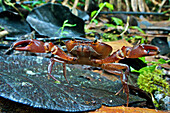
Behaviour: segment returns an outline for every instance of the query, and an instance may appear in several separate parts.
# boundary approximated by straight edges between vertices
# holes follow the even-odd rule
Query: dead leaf
[[[101,108],[96,110],[97,111],[88,112],[91,113],[168,113],[168,112],[156,110],[156,109],[141,108],[137,107],[136,108],[132,107],[126,107],[122,106],[114,107],[110,107],[102,106]]]
[[[84,31],[84,21],[80,18],[71,13],[71,12],[69,8],[64,6],[60,4],[47,3],[39,7],[34,8],[27,17],[26,19],[28,23],[29,23],[31,27],[35,29],[35,31],[39,33],[41,35],[52,37],[61,36],[70,36],[72,37],[81,36],[85,34]],[[76,26],[69,27],[67,26],[64,27],[64,30],[61,30],[61,26],[62,27],[65,20],[68,20],[68,23],[73,25],[76,24]]]
[[[104,42],[109,45],[113,48],[113,51],[111,52],[114,52],[119,49],[120,49],[124,46],[134,47],[133,46],[133,45],[128,42],[124,39],[121,40],[109,42]]]

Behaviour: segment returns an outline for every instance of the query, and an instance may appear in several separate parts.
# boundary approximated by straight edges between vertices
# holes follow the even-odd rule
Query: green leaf
[[[134,68],[130,66],[130,68],[131,72],[135,72],[139,73],[139,71],[134,69]]]
[[[152,66],[147,66],[142,68],[139,70],[132,69],[131,71],[133,72],[137,72],[141,74],[144,74],[146,72],[151,72],[155,71],[156,67],[156,65],[150,65]]]
[[[165,61],[168,63],[170,62],[170,60]]]
[[[144,37],[136,35],[135,34],[135,39],[142,39]]]
[[[34,7],[36,5],[41,4],[46,2],[42,1],[34,1],[32,5],[30,6]]]
[[[64,26],[71,27],[73,27],[77,25],[75,24],[70,24],[66,23],[68,24],[64,24]]]
[[[152,66],[147,66],[139,70],[141,74],[142,73],[145,71],[151,72],[155,71],[156,67],[156,65],[150,65]]]
[[[145,57],[140,57],[139,59],[143,61],[145,63],[147,63],[145,59]]]
[[[5,28],[0,25],[0,30],[4,30]]]
[[[92,13],[91,11],[91,17],[93,17],[97,12],[95,9]]]
[[[115,25],[111,24],[104,24],[108,27],[117,27]]]
[[[157,61],[161,64],[163,64],[167,63],[167,61],[161,58]]]
[[[112,11],[114,10],[113,5],[107,2],[106,3],[106,7]]]
[[[123,21],[120,19],[115,17],[111,17],[111,19],[117,24],[115,25],[119,25],[123,26]]]
[[[145,33],[142,29],[137,26],[130,26],[130,28],[135,29],[136,29],[142,33],[145,34]]]
[[[97,19],[93,19],[93,22],[96,24],[98,24],[98,20]]]
[[[21,3],[21,7],[29,11],[33,10],[32,9],[25,5],[22,5]]]
[[[70,32],[64,31],[63,30],[62,35],[64,34],[68,34]]]
[[[161,13],[165,14],[170,12],[170,10],[166,10]]]
[[[99,4],[99,8],[102,8],[104,4],[105,6],[106,3],[105,1],[105,3],[101,3]]]
[[[144,38],[141,38],[141,42],[139,43],[144,44],[145,43]]]
[[[66,19],[63,23],[63,26],[69,21],[67,20]]]

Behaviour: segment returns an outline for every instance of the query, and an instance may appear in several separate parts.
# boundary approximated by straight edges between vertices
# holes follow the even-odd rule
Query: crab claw
[[[159,54],[160,52],[158,47],[152,45],[140,44],[141,45],[137,45],[132,48],[131,49],[129,52],[128,58],[136,58],[146,56],[151,56]]]
[[[37,53],[45,53],[45,51],[44,42],[33,39],[29,40],[24,40],[15,42],[11,48],[15,50],[22,51],[27,51]]]

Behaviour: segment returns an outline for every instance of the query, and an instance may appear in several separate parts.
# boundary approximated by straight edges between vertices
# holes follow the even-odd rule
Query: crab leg
[[[68,55],[61,49],[57,46],[50,42],[49,43],[45,43],[41,41],[33,39],[29,40],[24,40],[15,42],[11,48],[12,49],[20,51],[28,51],[36,53],[46,53],[50,52],[55,55],[57,55],[57,57],[55,57],[51,58],[48,68],[48,76],[49,76],[53,79],[57,81],[58,81],[55,77],[51,75],[52,69],[54,62],[58,62],[63,64],[63,73],[66,80],[68,82],[67,78],[66,77],[66,63],[69,63],[70,61],[74,61],[78,59],[74,57],[72,57]]]
[[[53,58],[52,59],[51,57],[50,62],[48,66],[48,75],[56,81],[59,81],[52,75],[51,75],[53,64],[56,62],[62,63],[63,65],[63,74],[67,82],[69,83],[66,77],[66,63],[63,61]]]
[[[128,65],[119,63],[108,63],[104,64],[100,67],[103,69],[108,72],[116,75],[120,75],[120,78],[123,85],[123,88],[120,89],[116,94],[116,95],[119,94],[122,89],[123,89],[123,92],[125,92],[127,96],[127,105],[128,107],[129,99],[129,88],[127,83],[128,81],[129,69]],[[123,71],[121,70],[125,69],[125,73],[123,73]]]
[[[122,59],[127,58],[137,58],[145,56],[150,56],[157,55],[159,52],[159,48],[155,46],[142,44],[141,45],[137,45],[133,47],[128,47],[124,46],[120,49],[119,49],[111,55],[107,57],[104,59],[95,59],[91,60],[93,63],[100,64],[115,62],[117,62]]]

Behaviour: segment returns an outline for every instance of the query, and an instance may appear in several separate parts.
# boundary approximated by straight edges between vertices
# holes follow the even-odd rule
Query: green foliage
[[[95,9],[92,13],[91,11],[91,17],[95,17],[94,16],[97,12]]]
[[[57,34],[60,30],[61,32],[60,36],[63,36],[69,32],[64,31],[64,28],[67,27],[73,27],[77,25],[75,24],[70,24],[69,25],[68,20],[65,20],[63,23],[62,27],[56,32]]]
[[[117,25],[124,26],[124,24],[122,20],[118,18],[114,17],[111,17],[111,18],[116,24]]]
[[[36,1],[35,1],[31,4],[29,5],[31,6],[21,4],[21,7],[29,11],[33,10],[31,9],[33,8],[37,5],[44,4],[47,2],[40,0]]]
[[[99,10],[98,11],[94,10],[95,11],[91,12],[91,17],[94,17],[92,18],[90,23],[91,23],[95,20],[96,21],[95,19],[104,7],[106,7],[110,10],[113,10],[114,9],[112,4],[111,4],[107,2],[103,2],[105,3],[100,3],[99,6]],[[96,22],[95,21],[95,23],[96,23]]]
[[[17,7],[15,7],[15,3],[12,3],[11,0],[4,0],[4,3],[9,6],[14,8],[19,14],[23,19],[24,19],[24,18],[23,14],[19,11]],[[1,4],[3,3],[1,2],[0,2]],[[4,10],[4,9],[3,8],[3,10]],[[6,9],[5,8],[5,10],[6,10]]]
[[[112,24],[104,24],[108,27],[111,27],[116,28],[116,26]]]
[[[5,28],[0,25],[0,31],[5,30]]]
[[[43,2],[43,4],[47,2],[45,2],[41,0],[37,0],[39,1],[34,1],[33,4],[30,5],[33,7],[36,5],[42,4]]]
[[[131,26],[128,28],[136,29],[142,33],[145,34],[145,33],[142,29],[137,26]]]
[[[107,7],[109,10],[113,11],[114,9],[113,5],[107,2],[103,2],[105,3],[100,3],[99,6],[99,8],[103,8],[103,6]]]
[[[139,70],[132,70],[132,72],[136,72],[140,73],[140,74],[137,80],[137,84],[139,85],[139,88],[145,91],[151,95],[153,102],[157,108],[158,106],[159,108],[159,105],[155,99],[154,99],[153,95],[154,91],[159,91],[160,93],[164,93],[165,96],[170,95],[170,90],[168,82],[167,83],[165,79],[163,79],[164,73],[163,75],[163,70],[157,69],[158,64],[163,64],[168,62],[170,61],[166,61],[163,59],[159,59],[158,62],[152,61],[153,62],[149,62],[145,61],[144,57],[140,59],[146,63],[152,63],[152,65],[150,66],[144,67]]]
[[[127,37],[126,39],[127,41],[135,39],[136,40],[140,40],[140,44],[146,43],[147,42],[147,38],[146,40],[143,36],[134,35],[136,36],[132,36],[129,38]]]
[[[104,33],[103,36],[103,41],[106,41],[104,42],[109,41],[114,41],[118,40],[117,35],[116,35],[112,33]]]
[[[6,9],[4,3],[3,5],[3,0],[0,0],[0,6],[4,12]]]
[[[29,11],[33,10],[32,9],[26,5],[22,5],[21,3],[21,7]]]

